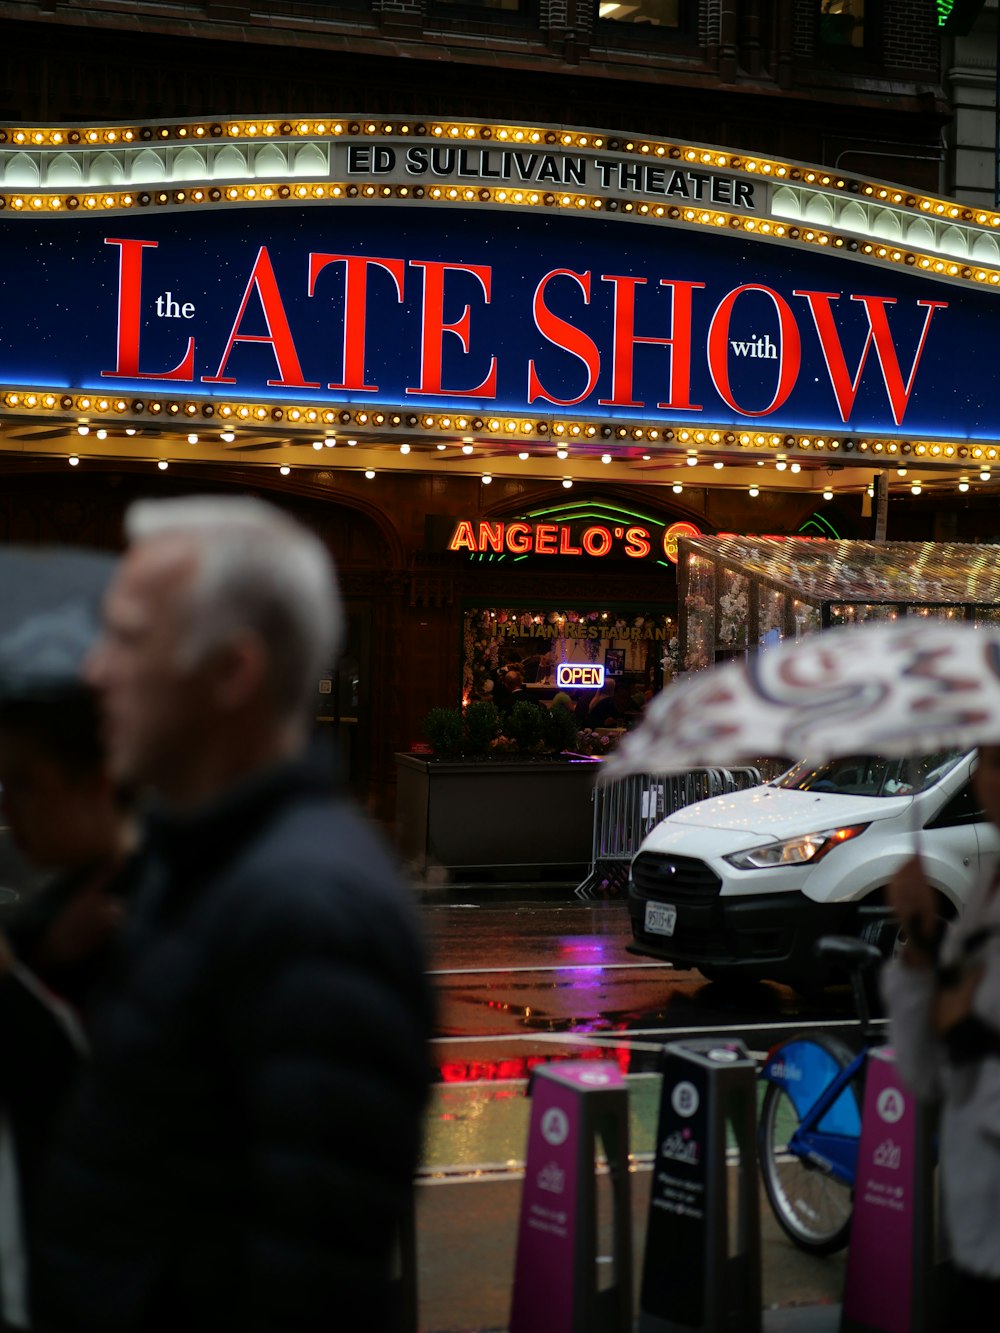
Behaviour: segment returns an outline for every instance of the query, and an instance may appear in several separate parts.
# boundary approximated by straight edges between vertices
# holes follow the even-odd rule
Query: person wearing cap
[[[60,1117],[66,1107],[88,1049],[87,1028],[93,1005],[110,970],[122,915],[135,879],[135,828],[129,800],[108,773],[96,698],[79,678],[83,656],[96,631],[96,621],[70,596],[58,610],[23,616],[0,633],[0,803],[11,840],[37,879],[0,918],[0,1191],[0,1328],[28,1328],[27,1282],[31,1259],[28,1243],[34,1217],[38,1186]]]
[[[308,752],[315,688],[338,652],[342,615],[332,562],[319,539],[281,511],[249,497],[196,497],[138,503],[126,513],[128,548],[105,602],[104,631],[86,673],[100,697],[113,774],[149,796],[143,873],[123,932],[119,966],[92,1026],[93,1059],[80,1082],[43,1183],[34,1248],[33,1311],[36,1333],[388,1333],[397,1318],[396,1244],[409,1212],[429,1078],[430,992],[421,937],[396,865],[368,824],[334,788],[329,763]]]

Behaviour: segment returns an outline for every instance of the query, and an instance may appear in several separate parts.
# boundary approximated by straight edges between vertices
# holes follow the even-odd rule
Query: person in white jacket
[[[938,947],[939,903],[916,856],[904,866],[887,888],[887,899],[907,931],[907,944],[883,970],[882,987],[890,1018],[891,1038],[902,1076],[920,1099],[941,1103],[940,1164],[945,1221],[952,1255],[941,1293],[941,1329],[987,1329],[1000,1323],[1000,868],[990,865],[960,918],[949,925]],[[974,791],[988,819],[1000,827],[1000,746],[981,747],[973,778]]]

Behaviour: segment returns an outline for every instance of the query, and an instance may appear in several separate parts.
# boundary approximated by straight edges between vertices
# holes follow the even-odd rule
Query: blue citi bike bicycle
[[[854,1046],[829,1033],[788,1038],[770,1052],[759,1077],[767,1083],[761,1109],[758,1134],[760,1168],[766,1195],[779,1225],[799,1248],[817,1255],[832,1254],[846,1245],[849,1236],[860,1134],[865,1066],[869,1049],[885,1041],[881,1030],[873,1026],[865,973],[884,959],[879,948],[855,937],[829,936],[817,941],[817,957],[849,973],[859,1022]]]

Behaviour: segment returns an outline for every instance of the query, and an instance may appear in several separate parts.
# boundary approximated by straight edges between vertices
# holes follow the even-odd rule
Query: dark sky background
[[[670,355],[662,345],[636,347],[634,397],[646,407],[599,406],[611,389],[614,287],[601,274],[644,277],[636,302],[635,333],[649,338],[670,336],[671,295],[661,278],[706,283],[693,296],[691,402],[704,408],[704,420],[769,430],[849,430],[896,435],[1000,437],[1000,392],[996,330],[1000,294],[938,282],[826,252],[811,253],[722,233],[536,211],[326,204],[137,211],[126,216],[4,217],[0,223],[0,379],[3,383],[91,390],[347,401],[352,396],[325,388],[342,377],[344,266],[329,266],[320,277],[314,298],[307,297],[310,251],[491,265],[491,304],[472,275],[451,272],[446,279],[445,319],[456,320],[471,305],[470,353],[451,334],[444,337],[444,386],[456,390],[478,386],[498,357],[498,392],[495,400],[407,395],[420,381],[421,269],[407,268],[402,304],[387,273],[370,270],[365,376],[380,392],[354,395],[358,400],[467,411],[502,411],[693,420],[699,413],[656,411],[667,395]],[[709,375],[705,343],[711,318],[725,294],[749,282],[779,291],[794,312],[801,336],[802,363],[795,389],[783,408],[768,416],[740,416],[723,403]],[[894,422],[874,349],[868,358],[850,422],[842,423],[807,303],[791,293],[799,288],[844,294],[832,307],[852,379],[869,331],[864,306],[849,299],[851,292],[896,298],[888,313],[905,382],[926,317],[917,300],[947,300],[949,308],[935,312],[903,426]],[[200,378],[216,374],[261,245],[269,252],[305,379],[320,381],[321,389],[288,391],[265,386],[278,373],[273,351],[265,344],[237,343],[226,366],[236,385],[205,385]],[[116,365],[119,247],[104,243],[109,236],[158,241],[158,249],[143,252],[141,370],[162,372],[179,364],[191,335],[197,340],[194,383],[101,378]],[[596,390],[573,409],[526,401],[529,358],[549,391],[562,399],[579,395],[587,376],[579,359],[545,341],[535,326],[531,300],[540,277],[560,268],[592,274],[589,306],[575,282],[555,278],[546,291],[549,308],[588,333],[600,349],[602,370]],[[730,386],[742,409],[760,411],[770,402],[776,385],[777,361],[729,355]],[[747,293],[735,303],[729,339],[780,341],[775,305],[762,293]],[[192,319],[157,318],[155,301],[166,292],[195,307]],[[240,330],[246,335],[266,333],[260,301],[252,295]]]

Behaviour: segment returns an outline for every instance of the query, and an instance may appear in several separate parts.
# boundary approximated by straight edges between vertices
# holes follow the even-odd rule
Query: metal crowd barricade
[[[581,898],[621,895],[627,883],[630,863],[647,833],[666,816],[683,807],[712,797],[758,785],[763,781],[758,768],[746,766],[728,769],[696,769],[659,775],[635,774],[595,786],[591,870],[574,892]]]

